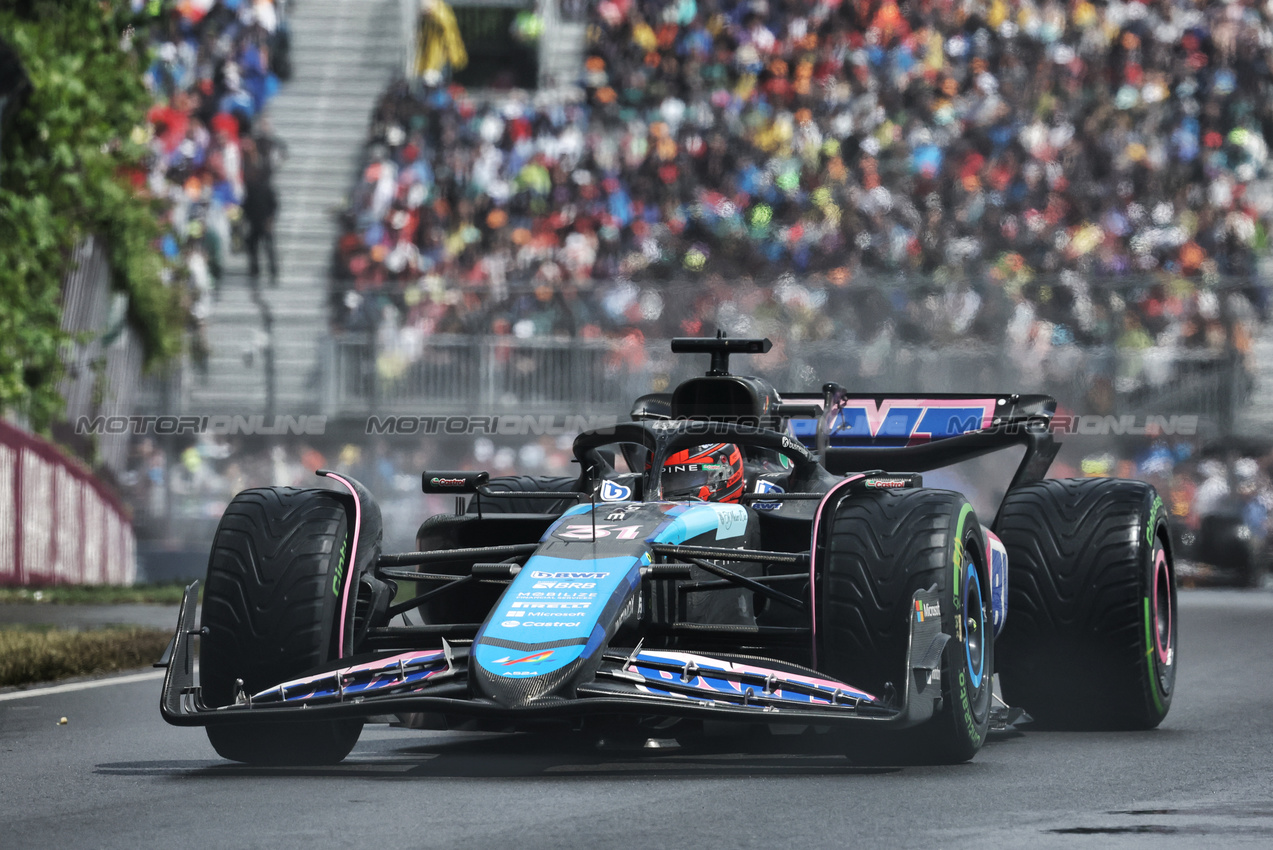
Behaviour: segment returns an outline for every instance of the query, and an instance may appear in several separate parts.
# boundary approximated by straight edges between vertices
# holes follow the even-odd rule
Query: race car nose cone
[[[509,649],[506,656],[474,664],[470,673],[470,682],[476,696],[487,697],[505,708],[518,708],[547,699],[551,700],[571,683],[583,662],[579,651],[583,647],[575,646],[573,654],[575,659],[563,666],[537,675],[533,670],[539,656],[552,656],[555,650],[525,651],[521,649]],[[482,655],[491,656],[490,650],[499,648],[487,646]],[[516,675],[504,675],[500,668],[513,671]],[[488,665],[498,669],[493,671]],[[571,696],[563,693],[562,697]]]

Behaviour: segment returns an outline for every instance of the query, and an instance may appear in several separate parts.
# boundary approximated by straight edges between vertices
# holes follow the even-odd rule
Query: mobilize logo
[[[594,592],[588,593],[565,593],[523,592],[517,595],[518,600],[534,599],[575,600],[596,599],[598,594]]]

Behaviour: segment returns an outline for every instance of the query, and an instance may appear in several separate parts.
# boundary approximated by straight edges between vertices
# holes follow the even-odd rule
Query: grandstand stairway
[[[280,203],[276,234],[280,273],[277,287],[271,287],[263,264],[259,289],[254,293],[248,277],[246,256],[231,254],[219,298],[209,321],[208,337],[212,351],[207,379],[189,378],[187,407],[191,412],[242,414],[262,413],[301,414],[318,413],[320,345],[328,330],[328,268],[338,226],[334,213],[342,207],[359,164],[370,113],[379,95],[405,62],[400,0],[305,0],[292,6],[290,16],[294,73],[267,109],[273,132],[288,145],[289,157],[274,176]],[[273,344],[273,404],[270,410],[267,351]]]
[[[560,3],[551,1],[541,4],[545,34],[541,41],[539,56],[539,85],[541,89],[572,85],[578,81],[582,70],[586,41],[586,25],[581,22],[564,20],[560,12]]]
[[[1235,431],[1239,436],[1268,438],[1273,432],[1273,322],[1262,326],[1253,343],[1252,359],[1255,364],[1255,385],[1248,403],[1239,410],[1235,422]]]

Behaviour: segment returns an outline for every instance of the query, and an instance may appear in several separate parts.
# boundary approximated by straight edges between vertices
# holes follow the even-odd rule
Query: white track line
[[[157,670],[115,677],[4,693],[0,693],[0,702],[78,691],[106,686],[156,680],[163,678],[165,671],[161,670]]]

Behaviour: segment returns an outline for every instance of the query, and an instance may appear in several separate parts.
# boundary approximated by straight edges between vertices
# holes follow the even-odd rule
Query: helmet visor
[[[662,478],[663,498],[673,501],[684,500],[694,500],[709,501],[718,488],[728,480],[730,469],[729,464],[706,462],[698,463],[670,464],[664,467]]]

